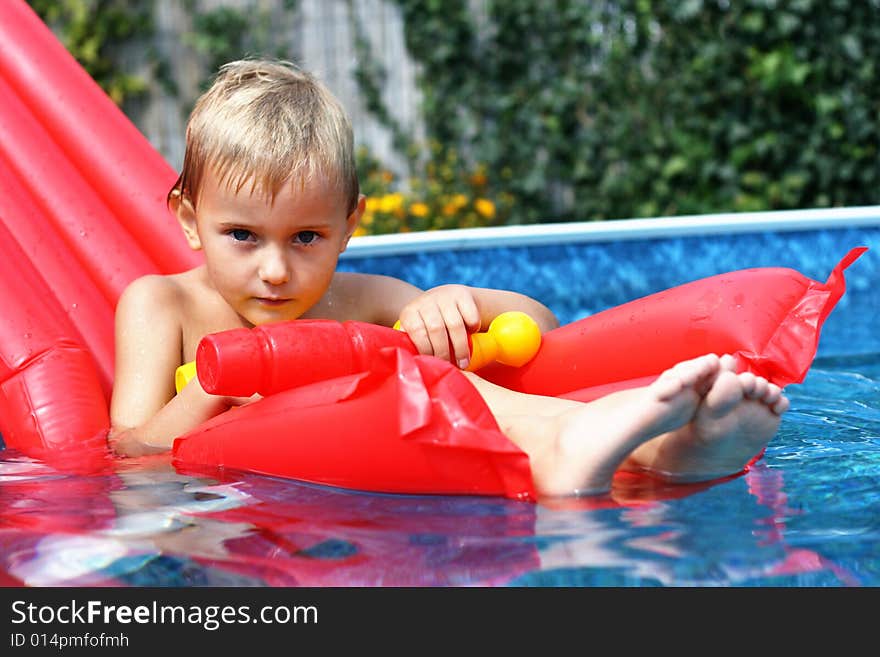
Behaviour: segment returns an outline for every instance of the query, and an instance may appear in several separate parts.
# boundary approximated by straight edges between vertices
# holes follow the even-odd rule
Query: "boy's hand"
[[[401,311],[399,319],[401,329],[407,333],[421,354],[430,355],[449,361],[463,369],[468,365],[470,355],[468,343],[468,334],[480,330],[480,312],[475,298],[470,288],[462,285],[443,285],[426,291],[410,302]]]
[[[162,424],[168,419],[156,421],[156,415],[148,422],[152,426],[130,427],[113,426],[108,436],[108,443],[112,451],[120,456],[134,457],[166,452],[171,449],[175,435],[185,433],[199,424],[233,407],[242,406],[261,399],[261,395],[255,394],[249,397],[238,397],[213,395],[204,391],[195,376],[163,407],[162,411],[167,419],[168,413],[184,415],[185,421],[175,421],[181,428],[174,434],[170,434]]]

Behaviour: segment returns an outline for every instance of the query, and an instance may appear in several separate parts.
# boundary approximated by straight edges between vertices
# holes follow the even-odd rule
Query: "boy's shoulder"
[[[310,312],[310,316],[341,320],[352,319],[374,323],[391,325],[395,320],[402,304],[419,294],[421,290],[398,278],[382,275],[351,272],[335,272],[330,287],[321,302]]]
[[[134,306],[146,310],[153,309],[164,314],[173,309],[184,306],[198,284],[198,277],[195,269],[181,273],[168,275],[158,274],[148,274],[135,279],[128,284],[120,297],[117,309]]]
[[[186,278],[189,272],[167,275],[159,274],[149,274],[141,276],[131,281],[124,290],[121,298],[140,298],[144,297],[166,302],[172,300],[176,297],[185,294]]]
[[[333,285],[348,289],[357,289],[357,290],[404,286],[405,287],[413,287],[402,279],[387,275],[366,273],[338,271],[334,273],[333,281]]]

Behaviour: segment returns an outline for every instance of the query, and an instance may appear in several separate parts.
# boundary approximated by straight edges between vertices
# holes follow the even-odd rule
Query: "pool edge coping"
[[[794,210],[627,219],[590,222],[570,222],[429,231],[354,237],[341,257],[347,259],[441,251],[487,248],[532,246],[645,239],[660,239],[672,237],[767,232],[780,232],[867,227],[880,227],[880,206],[859,206],[839,208]]]

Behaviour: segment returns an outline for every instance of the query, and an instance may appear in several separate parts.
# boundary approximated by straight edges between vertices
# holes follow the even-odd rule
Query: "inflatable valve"
[[[486,332],[478,332],[469,335],[471,354],[469,363],[466,371],[475,371],[493,362],[516,367],[520,367],[531,360],[537,352],[541,344],[541,333],[537,324],[528,314],[518,311],[508,311],[497,316],[490,324]],[[400,330],[400,321],[395,323],[394,328]]]

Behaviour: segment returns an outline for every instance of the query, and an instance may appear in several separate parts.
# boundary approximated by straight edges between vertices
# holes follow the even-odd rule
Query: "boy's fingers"
[[[442,315],[438,308],[434,308],[429,311],[422,312],[422,320],[426,329],[430,345],[430,350],[424,353],[435,356],[444,360],[450,360],[449,341],[446,324]]]
[[[475,332],[480,330],[481,326],[481,317],[478,308],[472,296],[458,301],[456,305],[458,312],[469,332]]]
[[[433,348],[431,342],[430,337],[420,314],[416,314],[413,316],[402,317],[400,321],[400,326],[407,334],[420,354],[433,354]]]
[[[453,363],[464,370],[470,361],[470,354],[468,334],[480,329],[480,314],[475,301],[471,295],[451,294],[436,294],[432,299],[425,299],[402,312],[400,318],[400,326],[409,336],[419,353],[434,356]]]
[[[469,361],[470,355],[468,340],[468,330],[464,320],[457,307],[453,307],[444,311],[443,316],[448,337],[448,341],[452,348],[452,363],[463,369]]]

